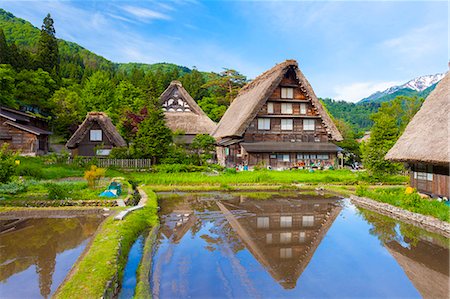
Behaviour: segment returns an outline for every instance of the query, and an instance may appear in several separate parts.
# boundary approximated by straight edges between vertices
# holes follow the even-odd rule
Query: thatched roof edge
[[[119,133],[109,117],[105,113],[101,112],[89,112],[83,122],[67,142],[66,147],[70,149],[72,148],[76,148],[78,145],[88,132],[94,122],[97,122],[100,126],[102,130],[113,145],[117,147],[122,147],[127,146],[126,142]]]

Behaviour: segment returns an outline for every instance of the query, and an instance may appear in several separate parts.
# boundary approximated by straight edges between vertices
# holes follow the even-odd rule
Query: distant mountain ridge
[[[430,92],[434,89],[436,85],[445,75],[445,73],[437,73],[439,74],[421,76],[413,79],[401,85],[391,87],[383,91],[378,91],[367,97],[358,102],[358,104],[364,103],[373,102],[379,103],[389,101],[393,99],[398,96],[410,96],[427,97]]]
[[[81,67],[85,68],[88,67],[94,70],[118,70],[128,72],[135,68],[145,71],[153,71],[160,67],[165,71],[176,69],[182,74],[192,72],[189,68],[170,63],[163,62],[154,64],[138,63],[115,63],[85,48],[74,42],[67,41],[59,38],[58,42],[61,60],[74,64],[78,67],[81,60]],[[8,43],[15,43],[19,46],[27,49],[35,54],[40,34],[40,29],[29,22],[15,16],[11,13],[0,8],[0,27],[4,32]],[[55,23],[56,31],[58,31],[58,24]]]

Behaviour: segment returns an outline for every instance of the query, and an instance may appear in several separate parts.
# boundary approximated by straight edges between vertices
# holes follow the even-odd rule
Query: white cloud
[[[337,100],[342,100],[352,102],[357,102],[362,99],[378,91],[383,91],[390,87],[402,84],[401,82],[395,81],[390,81],[388,82],[357,82],[346,85],[338,85],[333,88],[335,95],[332,97]]]
[[[170,20],[171,18],[170,16],[160,12],[146,8],[139,7],[133,6],[124,6],[122,9],[126,12],[138,18],[143,21],[160,20]]]
[[[402,35],[382,41],[379,46],[382,51],[388,51],[396,54],[403,59],[409,60],[416,59],[424,59],[438,51],[445,45],[445,40],[442,40],[443,34],[449,30],[441,23],[437,24],[431,24],[410,30]]]

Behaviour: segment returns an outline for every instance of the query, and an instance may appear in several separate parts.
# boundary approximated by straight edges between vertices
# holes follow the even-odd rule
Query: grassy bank
[[[356,195],[369,198],[380,202],[387,203],[400,208],[425,215],[430,215],[443,221],[450,222],[450,207],[441,202],[435,200],[423,199],[416,193],[409,194],[405,194],[405,187],[381,188],[374,188],[370,189],[362,186],[356,189]]]
[[[244,185],[247,184],[270,185],[283,184],[295,184],[304,183],[311,184],[326,183],[348,185],[354,185],[360,183],[380,183],[396,185],[407,183],[407,176],[386,176],[382,178],[376,179],[364,172],[353,172],[349,170],[328,170],[312,172],[305,170],[293,170],[291,171],[249,171],[234,173],[227,172],[214,174],[197,172],[189,173],[133,173],[127,174],[134,180],[139,181],[147,185],[156,186],[215,186],[213,187]]]
[[[117,221],[110,217],[101,225],[88,251],[81,261],[76,265],[74,270],[69,276],[67,280],[58,290],[54,297],[57,298],[101,298],[104,294],[105,288],[108,282],[115,278],[120,282],[126,262],[129,250],[138,235],[145,229],[153,226],[158,223],[157,212],[157,201],[155,193],[149,193],[147,205],[142,209],[133,212],[122,221]]]
[[[142,259],[137,272],[137,282],[135,290],[134,298],[151,298],[150,280],[150,275],[152,260],[152,254],[154,243],[155,243],[159,226],[157,225],[152,227],[152,229],[146,239],[145,242]],[[151,201],[157,204],[157,196],[149,187],[145,187],[144,190],[148,196]]]

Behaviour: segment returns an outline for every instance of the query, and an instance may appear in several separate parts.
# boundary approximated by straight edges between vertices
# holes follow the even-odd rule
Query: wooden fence
[[[85,157],[81,158],[68,158],[68,164],[79,163],[83,163],[87,164],[93,162],[96,166],[100,167],[105,168],[113,166],[115,167],[127,169],[131,169],[150,168],[152,164],[151,159],[121,159],[99,158],[98,157],[92,158]]]

